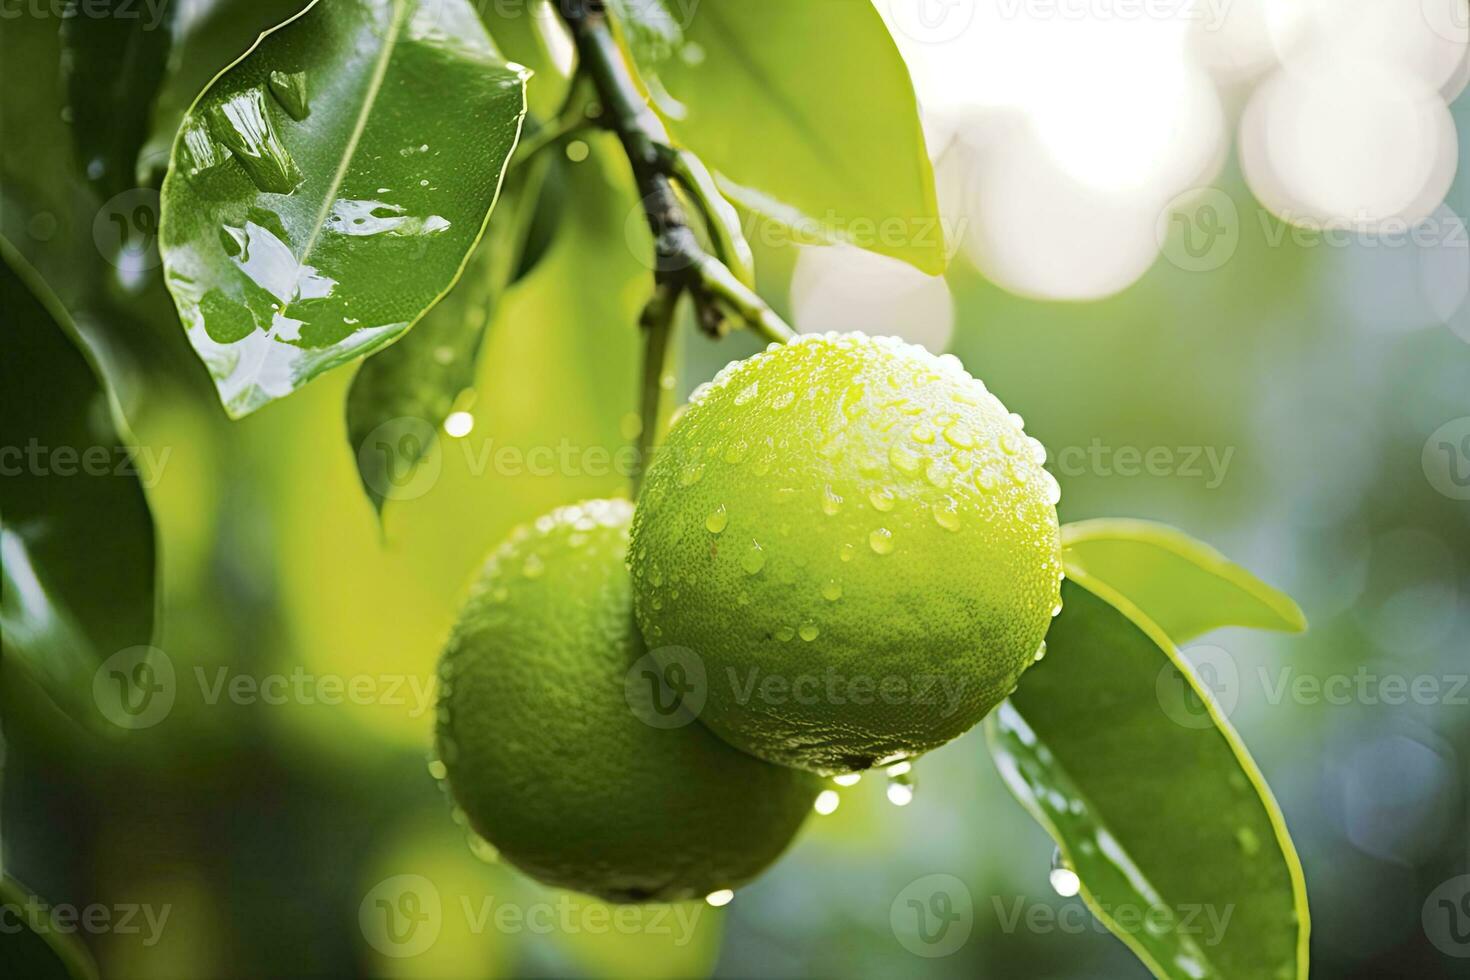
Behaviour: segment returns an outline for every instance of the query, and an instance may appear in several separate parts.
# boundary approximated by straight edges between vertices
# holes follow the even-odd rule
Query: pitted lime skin
[[[1051,619],[1060,608],[1059,487],[1044,467],[1045,451],[1011,412],[957,361],[892,338],[812,334],[729,366],[693,396],[646,475],[633,525],[630,558],[638,623],[650,648],[684,647],[702,657],[710,689],[699,718],[729,743],[763,759],[824,774],[860,770],[913,757],[968,731],[1014,689],[1023,671],[1039,658]]]
[[[488,559],[441,659],[437,748],[453,795],[475,831],[497,848],[504,859],[538,880],[619,903],[696,899],[749,881],[780,856],[810,812],[821,781],[809,773],[775,766],[733,749],[696,721],[663,728],[644,723],[631,707],[625,684],[646,651],[632,620],[630,580],[625,561],[632,504],[624,500],[602,500],[562,508],[519,530]]]

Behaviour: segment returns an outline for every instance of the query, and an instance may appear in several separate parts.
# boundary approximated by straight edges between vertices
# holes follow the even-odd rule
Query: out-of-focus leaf
[[[1209,546],[1172,527],[1154,522],[1124,519],[1100,519],[1066,525],[1061,532],[1067,571],[1106,585],[1133,603],[1177,645],[1217,628],[1231,626],[1297,632],[1306,628],[1305,616],[1293,600]]]
[[[296,389],[324,372],[387,345],[407,331],[456,281],[485,225],[524,115],[525,70],[507,68],[466,0],[322,0],[263,37],[250,53],[214,81],[184,119],[164,184],[161,244],[167,281],[195,349],[208,366],[228,413],[238,418]]]
[[[558,110],[565,98],[569,79],[558,67],[551,54],[547,39],[548,35],[565,34],[565,28],[553,6],[545,0],[472,0],[484,24],[498,48],[508,60],[531,69],[535,73],[527,88],[528,107],[533,115],[547,120]],[[565,38],[564,42],[570,50],[570,38]]]
[[[683,43],[683,26],[668,0],[609,0],[608,4],[626,44],[640,63],[653,67],[678,53]]]
[[[347,429],[365,491],[380,513],[399,487],[409,486],[414,470],[435,443],[434,435],[459,401],[472,388],[480,348],[503,291],[538,259],[527,251],[532,244],[543,253],[549,242],[529,239],[539,217],[548,170],[560,163],[548,157],[523,164],[509,179],[497,221],[487,230],[456,287],[422,319],[413,332],[387,350],[365,361],[354,379],[347,401]]]
[[[142,4],[132,0],[68,0],[61,29],[68,94],[68,108],[75,143],[84,171],[104,200],[133,187],[138,156],[147,138],[149,120],[168,65],[176,3]]]
[[[1014,695],[986,722],[991,751],[1010,789],[1057,842],[1067,866],[1077,873],[1086,905],[1158,976],[1171,978],[1306,977],[1309,924],[1302,870],[1280,813],[1252,759],[1169,639],[1126,600],[1096,582],[1063,583],[1064,608],[1049,633],[1047,658],[1027,671]],[[1185,701],[1200,707],[1185,715]]]
[[[134,459],[133,440],[118,416],[115,403],[59,304],[9,243],[0,238],[0,305],[5,317],[0,365],[0,530],[0,627],[4,657],[27,669],[68,714],[96,722],[93,683],[98,666],[114,653],[151,642],[155,610],[155,545],[153,523]]]
[[[0,935],[0,963],[4,964],[6,976],[31,980],[96,980],[98,971],[87,950],[75,937],[76,922],[61,922],[53,919],[50,906],[13,878],[3,876],[0,880]]]
[[[187,110],[207,84],[221,71],[244,55],[262,34],[300,12],[310,0],[174,0],[168,5],[180,8],[176,17],[172,53],[154,110],[150,132],[139,161],[139,184],[151,186],[163,175],[176,134]]]
[[[879,14],[870,3],[847,0],[705,0],[683,9],[691,11],[677,55],[647,66],[647,59],[669,45],[635,42],[652,30],[635,31],[629,43],[649,77],[655,76],[667,92],[662,107],[674,136],[723,177],[736,202],[767,219],[795,229],[801,239],[848,243],[904,260],[931,275],[945,270],[946,252],[933,176],[908,71]],[[662,7],[654,0],[623,0],[645,11]],[[636,27],[648,18],[630,18]]]

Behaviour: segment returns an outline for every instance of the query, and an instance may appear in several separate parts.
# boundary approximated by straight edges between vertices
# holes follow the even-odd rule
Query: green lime
[[[699,663],[690,660],[664,672],[647,653],[631,616],[631,584],[625,563],[632,504],[612,499],[563,508],[518,531],[490,557],[459,619],[441,661],[438,749],[453,794],[474,828],[513,865],[545,883],[619,902],[670,901],[701,897],[748,882],[780,855],[810,812],[820,781],[805,772],[774,766],[732,749],[693,719],[680,697],[695,705],[701,696]]]
[[[686,646],[703,658],[710,689],[699,719],[732,744],[767,760],[829,774],[893,763],[929,750],[968,730],[1013,690],[1022,672],[1042,654],[1044,637],[1059,603],[1058,483],[1043,468],[1046,452],[1015,417],[955,360],[891,338],[829,334],[807,336],[728,367],[692,398],[646,475],[633,527],[630,557],[638,622],[650,646]]]

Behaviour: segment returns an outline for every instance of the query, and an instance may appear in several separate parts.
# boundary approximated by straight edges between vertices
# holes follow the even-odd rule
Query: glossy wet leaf
[[[60,305],[8,243],[0,239],[0,306],[6,315],[0,354],[0,441],[8,473],[0,481],[0,623],[4,658],[25,668],[63,709],[76,717],[96,722],[92,680],[100,664],[117,651],[151,643],[155,608],[155,547],[153,523],[138,473],[132,438],[119,419],[114,401]]]
[[[1018,690],[986,723],[991,751],[1010,789],[1058,843],[1067,864],[1078,874],[1087,906],[1160,978],[1305,977],[1308,924],[1302,872],[1280,813],[1252,759],[1165,635],[1125,600],[1098,584],[1068,581],[1063,583],[1063,609],[1047,637],[1048,655],[1024,674]]]
[[[52,918],[52,907],[15,879],[6,876],[0,879],[0,933],[0,963],[4,964],[5,976],[33,980],[95,980],[99,973],[88,952],[75,936],[80,925],[75,921],[63,921]]]
[[[380,512],[402,487],[411,486],[415,469],[435,443],[435,435],[459,401],[471,395],[479,352],[503,291],[533,265],[548,246],[543,236],[534,239],[550,157],[519,168],[510,176],[496,221],[486,232],[459,282],[402,341],[364,362],[354,379],[347,401],[348,436],[366,494]]]
[[[845,0],[704,0],[696,5],[669,5],[669,11],[689,10],[681,50],[651,68],[668,95],[659,99],[675,137],[720,174],[736,203],[795,232],[795,239],[849,243],[905,260],[931,275],[944,271],[946,254],[932,172],[908,71],[878,12],[870,3]],[[640,6],[653,0],[625,0]]]
[[[1234,626],[1297,632],[1307,627],[1302,611],[1290,597],[1270,586],[1211,547],[1168,525],[1139,520],[1101,519],[1066,525],[1061,532],[1067,570],[1103,583],[1129,599],[1178,645],[1219,627]]]
[[[163,190],[162,247],[166,276],[192,344],[214,377],[222,402],[233,417],[243,416],[331,369],[387,345],[407,331],[456,281],[488,218],[524,115],[524,70],[507,68],[466,0],[321,0],[272,32],[210,85],[183,121]]]
[[[70,120],[82,169],[105,200],[135,186],[136,164],[147,135],[154,104],[167,69],[177,3],[146,4],[133,0],[68,0],[61,28]]]

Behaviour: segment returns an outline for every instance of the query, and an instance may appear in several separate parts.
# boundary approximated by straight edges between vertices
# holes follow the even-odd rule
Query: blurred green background
[[[484,348],[469,433],[442,437],[426,477],[390,506],[382,529],[361,490],[342,420],[349,368],[241,422],[227,422],[153,269],[99,267],[106,298],[77,311],[85,333],[101,342],[139,441],[158,463],[147,480],[163,553],[161,647],[176,670],[175,703],[160,724],[110,740],[78,733],[17,677],[6,675],[3,803],[6,868],[53,903],[150,908],[163,924],[84,936],[107,978],[338,976],[556,976],[1142,977],[1126,949],[1047,884],[1052,845],[1002,787],[977,731],[922,759],[912,805],[893,807],[875,778],[843,790],[837,811],[813,818],[789,855],[727,906],[607,918],[592,901],[547,890],[472,851],[428,768],[434,662],[472,572],[511,528],[567,501],[627,492],[614,466],[636,404],[637,313],[648,292],[622,163],[599,136],[584,161],[568,164],[572,216],[543,263],[503,303]],[[1414,247],[1386,248],[1365,234],[1337,246],[1284,234],[1232,157],[1209,182],[1238,208],[1238,244],[1223,262],[1192,272],[1169,245],[1137,281],[1087,303],[1018,296],[962,253],[947,278],[952,314],[920,292],[895,294],[893,331],[928,329],[1030,424],[1063,487],[1062,520],[1131,515],[1176,523],[1297,597],[1313,625],[1303,638],[1224,631],[1191,646],[1279,798],[1306,869],[1313,916],[1313,972],[1323,976],[1463,976],[1463,967],[1427,939],[1420,913],[1435,887],[1470,870],[1470,505],[1442,490],[1469,462],[1424,452],[1433,432],[1470,414],[1470,339],[1463,296],[1451,316],[1425,298],[1445,271]],[[862,287],[866,260],[763,244],[755,234],[763,293],[802,328],[875,327],[839,295]],[[889,920],[904,887],[933,872],[958,876],[973,898],[971,938],[953,955],[928,960],[907,950]],[[397,875],[426,878],[441,902],[437,938],[420,956],[397,957],[358,913]],[[92,232],[38,223],[37,212],[66,212],[38,186],[7,190],[5,230],[42,268],[57,236]],[[742,335],[719,344],[685,333],[683,391],[756,346]],[[274,698],[227,693],[234,677],[300,683],[317,695]],[[979,156],[987,144],[936,130],[932,150]],[[320,679],[358,685],[360,703],[322,704]],[[1470,96],[1453,102],[1461,157],[1470,152]],[[34,61],[33,92],[46,89],[49,51],[5,51]],[[1470,215],[1470,178],[1460,173],[1444,204]],[[1075,211],[1077,233],[1107,238],[1098,215]],[[1391,677],[1434,693],[1394,703]],[[1470,273],[1470,250],[1461,238],[1449,268]],[[1226,114],[1239,115],[1246,96],[1226,89]]]

